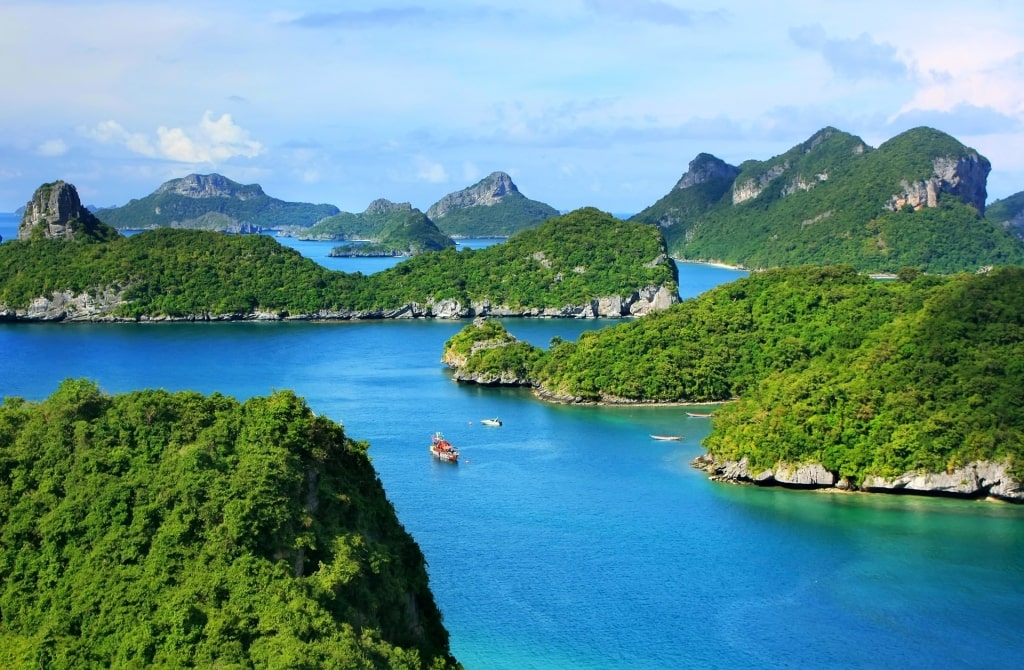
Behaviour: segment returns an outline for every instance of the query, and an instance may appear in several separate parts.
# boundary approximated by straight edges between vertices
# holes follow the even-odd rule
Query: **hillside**
[[[1006,198],[995,201],[988,206],[986,212],[986,218],[998,227],[1006,229],[1024,241],[1024,192],[1020,192]]]
[[[529,199],[520,192],[507,173],[494,172],[470,187],[447,195],[430,207],[426,215],[436,223],[441,231],[455,238],[474,237],[507,237],[520,231],[535,227],[547,219],[558,214],[557,210],[547,204]]]
[[[383,198],[372,202],[363,213],[355,214],[344,212],[324,219],[306,230],[295,233],[300,239],[366,242],[368,244],[349,244],[336,247],[331,251],[331,256],[406,256],[428,251],[436,251],[455,246],[455,242],[439,230],[436,225],[419,210],[414,208],[408,203],[393,203]]]
[[[307,227],[326,217],[337,214],[339,210],[332,205],[288,202],[267,196],[258,184],[242,185],[217,174],[204,175],[192,174],[185,177],[166,182],[150,195],[140,199],[135,199],[120,207],[98,209],[95,213],[98,218],[118,229],[149,229],[159,227],[189,228],[230,232],[256,232],[260,230],[284,228],[294,226]]]
[[[929,128],[912,129],[873,149],[855,136],[827,127],[800,145],[767,161],[750,160],[733,167],[707,154],[699,155],[671,192],[632,219],[661,226],[672,254],[678,257],[720,262],[752,268],[762,268],[793,265],[846,263],[864,271],[895,272],[906,266],[943,273],[1024,262],[1024,243],[983,217],[989,161],[950,136]]]
[[[19,240],[0,245],[0,319],[27,321],[141,319],[331,319],[421,317],[461,318],[481,315],[526,316],[619,317],[664,308],[679,298],[674,264],[667,258],[663,237],[655,227],[626,223],[593,209],[584,209],[555,219],[484,250],[425,252],[385,271],[368,276],[330,271],[267,235],[228,235],[206,231],[159,229],[86,245],[54,238]]]
[[[448,634],[429,588],[424,556],[395,515],[362,443],[350,439],[340,425],[314,415],[302,400],[285,391],[241,402],[220,395],[204,396],[194,392],[139,391],[117,396],[104,395],[92,381],[67,380],[41,404],[8,397],[0,407],[0,605],[0,665],[6,668],[163,667],[272,667],[287,661],[288,667],[409,668],[460,667],[449,652]]]
[[[899,479],[906,473],[957,473],[951,488],[974,478],[963,494],[984,494],[999,481],[998,496],[1024,500],[1024,393],[1020,385],[1024,355],[1024,269],[1009,266],[984,274],[941,278],[904,271],[901,281],[876,282],[848,267],[801,267],[757,273],[640,320],[581,335],[577,342],[556,342],[547,352],[513,340],[497,324],[468,326],[446,343],[443,358],[464,381],[531,385],[544,397],[571,402],[717,402],[740,398],[715,410],[714,430],[706,443],[713,468],[719,475],[774,483],[784,481],[788,466],[818,465],[824,470],[814,483],[881,489],[911,487]],[[987,485],[978,481],[978,463],[985,463]]]

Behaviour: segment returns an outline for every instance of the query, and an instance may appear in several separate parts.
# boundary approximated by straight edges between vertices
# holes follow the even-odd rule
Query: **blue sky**
[[[989,201],[1024,190],[1024,4],[1016,0],[906,2],[902,0],[731,0],[524,0],[496,3],[474,0],[329,2],[245,0],[142,2],[3,1],[0,17],[0,212],[23,206],[40,184],[59,179],[74,183],[85,203],[106,207],[147,195],[169,178],[216,172],[285,200],[335,204],[344,211],[361,212],[375,197],[410,203],[424,211],[447,193],[469,186],[496,169],[508,172],[524,194],[565,211],[588,205],[616,213],[636,213],[668,192],[698,153],[708,152],[734,164],[778,155],[828,125],[852,133],[874,146],[909,128],[925,124],[945,131],[989,158],[993,166],[988,183]]]

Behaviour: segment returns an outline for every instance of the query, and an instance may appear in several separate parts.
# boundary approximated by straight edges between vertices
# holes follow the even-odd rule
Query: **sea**
[[[1024,506],[985,501],[754,488],[713,482],[690,465],[714,420],[688,417],[692,407],[579,407],[542,403],[525,390],[484,388],[456,383],[440,360],[443,345],[465,322],[407,321],[346,323],[0,324],[0,396],[42,400],[65,378],[90,378],[111,394],[143,388],[221,392],[241,399],[291,388],[316,412],[343,424],[349,436],[369,443],[371,459],[400,520],[422,548],[455,655],[469,670],[666,670],[684,668],[1014,668],[1024,654]],[[614,326],[619,320],[510,320],[505,323],[516,336],[546,347],[554,336],[573,340],[586,330]],[[680,294],[684,299],[745,275],[738,270],[680,262]],[[439,430],[463,453],[459,465],[440,463],[429,455],[429,436]],[[318,248],[295,245],[304,254],[347,271],[373,272],[368,259],[319,259]],[[15,238],[17,218],[0,214],[0,235]],[[679,435],[679,441],[653,441],[651,434]],[[501,427],[482,426],[481,419],[498,417]]]

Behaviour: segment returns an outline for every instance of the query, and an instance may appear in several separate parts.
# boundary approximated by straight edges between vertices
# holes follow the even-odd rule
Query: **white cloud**
[[[60,138],[46,141],[41,144],[37,147],[37,153],[42,156],[48,157],[52,157],[64,155],[68,150],[68,145]]]
[[[247,130],[235,124],[230,114],[223,114],[216,120],[208,110],[197,125],[189,129],[161,126],[157,128],[155,141],[141,133],[128,131],[116,121],[108,120],[84,131],[84,135],[100,143],[122,145],[131,152],[148,157],[159,157],[185,163],[221,163],[235,157],[254,157],[263,153],[265,147],[259,142],[251,139]]]
[[[416,166],[416,176],[418,180],[433,183],[443,183],[448,181],[449,177],[445,169],[442,164],[435,162],[423,156],[417,156],[415,160]]]

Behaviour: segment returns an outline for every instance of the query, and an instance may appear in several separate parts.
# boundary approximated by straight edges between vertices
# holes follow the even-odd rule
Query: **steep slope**
[[[6,668],[156,667],[238,667],[455,668],[440,612],[429,589],[424,556],[398,520],[362,444],[346,436],[341,425],[314,415],[301,399],[286,391],[241,402],[217,394],[207,397],[194,392],[139,391],[115,396],[104,395],[92,381],[66,380],[50,398],[36,404],[9,397],[0,407],[0,605],[0,665]]]
[[[120,236],[116,230],[104,223],[81,204],[76,188],[72,185],[62,181],[58,181],[40,186],[25,207],[18,229],[18,240],[46,239],[101,242],[111,240]]]
[[[159,227],[191,228],[229,232],[257,232],[264,229],[276,229],[294,226],[307,227],[324,218],[339,213],[334,205],[287,202],[267,196],[258,184],[242,185],[218,174],[192,175],[166,182],[149,196],[131,201],[124,206],[97,210],[96,215],[117,229],[147,229]]]
[[[428,209],[427,216],[436,223],[440,230],[453,237],[506,237],[523,230],[535,227],[548,218],[557,215],[558,211],[546,204],[529,199],[520,192],[508,174],[501,172],[494,172],[472,186],[445,196]]]
[[[670,250],[679,257],[722,262],[756,268],[803,264],[849,263],[862,270],[894,272],[907,265],[934,272],[975,270],[983,266],[1024,262],[1024,245],[983,217],[989,161],[948,135],[927,127],[910,130],[872,150],[859,138],[828,127],[787,152],[766,161],[745,161],[727,189],[728,171],[719,171],[720,178],[699,183],[716,185],[708,194],[696,198],[679,188],[634,218],[664,227]]]

